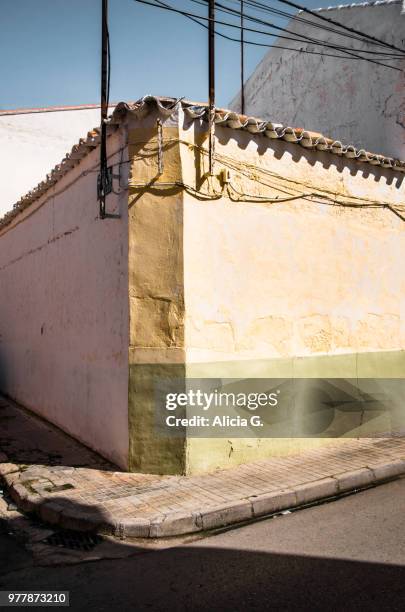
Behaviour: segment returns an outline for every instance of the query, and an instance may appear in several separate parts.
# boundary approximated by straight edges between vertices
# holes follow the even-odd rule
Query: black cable
[[[110,88],[111,66],[111,60],[110,39],[109,35],[108,20],[106,25],[107,37],[107,84],[106,101],[107,111],[108,113],[110,94]]]
[[[284,46],[272,44],[261,43],[244,39],[244,44],[246,45],[257,46],[265,48],[286,50],[301,53],[315,55],[319,55],[323,57],[328,57],[346,60],[362,60],[367,61],[368,58],[360,57],[347,57],[340,55],[331,54],[318,51],[313,51],[306,49],[302,49],[292,48]],[[208,29],[208,26],[204,23],[202,23],[196,18],[191,17],[187,12],[181,12],[181,14],[203,28]],[[216,30],[215,29],[215,34],[220,37],[232,42],[236,42],[240,44],[240,39],[234,38]],[[167,5],[159,0],[154,0],[159,4],[166,7]]]
[[[309,26],[320,29],[326,32],[330,32],[340,36],[377,46],[387,46],[384,44],[368,40],[364,37],[340,31],[335,28],[329,27],[302,17],[298,16],[298,14],[290,13],[268,6],[256,0],[245,0],[247,5],[258,11],[284,17]],[[238,0],[228,0],[233,3],[238,4]]]
[[[367,34],[358,30],[342,24],[330,18],[324,17],[323,15],[319,15],[316,11],[313,11],[305,7],[290,0],[276,0],[281,3],[285,4],[309,14],[314,17],[339,27],[354,34],[360,35],[382,45],[404,54],[405,50],[390,44],[375,37]]]
[[[402,57],[401,55],[380,51],[376,51],[363,49],[356,49],[352,47],[343,46],[338,44],[327,42],[319,42],[319,40],[308,36],[271,23],[257,18],[248,14],[244,13],[244,18],[249,21],[255,22],[280,31],[286,32],[301,37],[299,38],[295,38],[286,36],[278,35],[278,38],[282,38],[299,42],[309,42],[319,46],[323,46],[344,52],[349,52],[351,51],[370,54],[380,56],[379,59],[389,60],[394,59],[398,59]],[[216,7],[218,7],[219,11],[224,12],[233,16],[240,16],[240,11],[235,10],[216,2]],[[203,6],[206,6],[207,0],[190,0],[190,1]]]
[[[268,27],[300,37],[300,39],[282,36],[279,35],[278,38],[283,38],[300,42],[308,41],[314,44],[323,46],[344,52],[351,52],[351,51],[364,53],[381,56],[390,56],[381,58],[384,59],[391,59],[392,54],[370,50],[357,49],[328,42],[320,42],[316,39],[300,33],[292,31],[287,28],[275,25],[269,22],[244,13],[244,17],[246,20],[264,25]],[[216,2],[215,4],[221,12],[224,12],[239,17],[241,12]],[[200,5],[206,6],[208,0],[190,0],[190,1]],[[394,58],[400,58],[401,56],[395,53]]]
[[[259,46],[265,48],[287,50],[299,53],[317,55],[324,57],[328,57],[340,59],[345,60],[356,60],[371,61],[367,58],[361,57],[348,57],[340,55],[331,54],[318,51],[313,51],[305,49],[292,48],[284,46],[278,45],[268,44],[251,41],[244,39],[244,44],[246,45]],[[240,39],[234,38],[217,31],[214,31],[216,35],[230,41],[240,43]],[[207,26],[190,17],[188,18],[193,21],[202,27],[207,28]],[[388,68],[392,68],[392,66],[387,66]],[[187,15],[184,16],[188,17]]]
[[[351,60],[355,59],[367,61],[369,58],[359,57],[344,57],[344,56],[303,49],[292,48],[284,46],[271,44],[260,43],[252,41],[244,40],[244,44],[245,44],[267,48],[274,48],[307,54],[324,56],[325,57],[329,57],[346,60],[351,59]],[[195,23],[206,29],[208,29],[207,25],[197,20],[199,19],[207,20],[206,18],[198,16],[195,18],[185,11],[178,10],[178,12]],[[229,41],[240,43],[239,39],[231,37],[216,30],[215,34]],[[159,0],[154,1],[169,10],[173,7]],[[141,0],[133,0],[137,2]]]
[[[244,7],[244,0],[240,0],[240,27],[241,25],[240,34],[240,84],[241,88],[240,90],[241,100],[240,105],[242,116],[245,112],[245,86],[244,88],[245,80],[245,64],[244,41],[244,15],[243,11]]]
[[[163,6],[162,3],[160,6],[154,2],[150,2],[147,0],[132,0],[135,2],[140,3],[172,12],[183,15],[187,17],[191,17],[205,21],[209,21],[209,18],[176,9],[168,5]],[[361,59],[377,65],[395,70],[401,72],[401,69],[366,57],[360,56],[354,53],[338,48],[335,50],[339,50],[343,53],[346,53],[350,58]],[[250,28],[243,28],[247,31],[269,36],[277,36],[274,34]],[[239,30],[240,26],[226,22],[215,20],[216,24],[234,28]],[[329,46],[322,43],[313,43],[319,46]],[[306,42],[298,39],[293,39],[299,42]],[[290,38],[283,36],[278,36],[278,38]],[[275,45],[271,45],[272,48]]]

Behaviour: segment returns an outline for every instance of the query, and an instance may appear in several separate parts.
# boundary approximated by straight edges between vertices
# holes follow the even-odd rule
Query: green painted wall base
[[[138,364],[130,366],[129,400],[130,448],[130,470],[135,471],[160,474],[192,474],[230,467],[243,463],[274,456],[292,455],[328,444],[344,443],[344,439],[328,438],[274,438],[270,439],[256,438],[187,438],[186,433],[179,437],[161,436],[156,426],[156,387],[163,381],[183,380],[185,390],[187,379],[194,378],[344,378],[352,379],[373,378],[405,378],[405,351],[382,351],[336,355],[324,355],[283,359],[184,364]]]

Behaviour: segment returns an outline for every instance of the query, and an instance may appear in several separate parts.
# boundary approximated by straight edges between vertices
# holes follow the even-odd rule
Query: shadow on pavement
[[[84,467],[108,471],[120,471],[120,469],[69,436],[58,428],[17,404],[10,399],[0,395],[0,451],[4,452],[12,463],[29,465],[34,464],[53,466]]]
[[[87,553],[49,546],[44,539],[60,529],[51,526],[52,516],[48,517],[47,524],[41,526],[36,519],[10,512],[10,518],[0,531],[0,589],[70,590],[71,609],[76,611],[129,610],[173,611],[202,610],[234,611],[245,610],[372,610],[402,610],[405,599],[405,566],[301,554],[287,554],[271,551],[271,540],[269,536],[269,553],[234,547],[221,547],[218,539],[212,538],[183,545],[160,541],[158,546],[167,548],[151,550],[150,542],[106,540]],[[0,398],[0,447],[15,463],[41,463],[54,466],[86,466],[105,470],[106,462],[61,432]],[[96,521],[101,528],[109,515],[109,502],[99,506],[87,506],[80,498],[64,497],[62,492],[50,493],[48,498],[55,502],[53,520],[58,521],[58,507],[73,518],[71,525],[65,522],[64,527],[85,530]],[[9,532],[23,533],[25,528],[27,540],[37,539],[28,552]]]
[[[254,610],[378,610],[402,610],[405,599],[405,566],[302,554],[284,554],[271,551],[271,539],[269,531],[269,552],[255,551],[245,548],[226,545],[221,547],[221,538],[210,538],[179,545],[167,540],[159,543],[162,548],[153,550],[142,541],[107,541],[98,545],[87,555],[78,555],[76,560],[74,554],[47,546],[42,541],[38,544],[42,553],[35,563],[30,562],[22,548],[0,537],[0,589],[37,589],[70,591],[71,610],[144,610],[161,611],[212,610],[225,611]],[[103,512],[74,502],[69,498],[69,510],[78,515],[97,511],[100,524],[105,518]],[[26,518],[22,517],[14,520],[16,530]],[[8,530],[13,529],[13,519],[8,524]],[[55,555],[50,563],[47,554]]]
[[[204,542],[141,554],[123,559],[103,560],[73,565],[61,565],[50,568],[34,567],[26,561],[19,564],[20,551],[3,549],[0,559],[0,588],[5,589],[23,589],[70,590],[70,608],[75,611],[88,610],[146,610],[157,611],[216,610],[220,611],[263,610],[402,610],[405,596],[405,567],[373,563],[299,555],[266,553],[228,548],[214,548],[209,539]],[[117,547],[130,545],[117,543]]]

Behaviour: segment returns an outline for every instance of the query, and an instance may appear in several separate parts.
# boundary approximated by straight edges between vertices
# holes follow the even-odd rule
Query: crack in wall
[[[45,243],[39,246],[24,253],[18,257],[12,260],[4,266],[0,267],[0,271],[4,270],[18,262],[42,250],[48,246],[58,241],[59,240],[68,236],[79,230],[79,226],[75,226],[75,227],[71,229],[57,235],[50,239]]]

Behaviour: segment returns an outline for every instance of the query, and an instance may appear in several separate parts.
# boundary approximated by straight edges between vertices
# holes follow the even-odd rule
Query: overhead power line
[[[290,13],[267,5],[257,0],[245,0],[246,5],[260,12],[277,15],[285,18],[292,19],[296,22],[302,23],[316,29],[320,29],[326,32],[330,32],[345,38],[356,40],[360,42],[367,42],[367,44],[374,45],[379,47],[386,46],[386,42],[378,42],[372,41],[364,36],[360,36],[328,26],[323,23],[318,23],[300,16],[296,13]],[[233,4],[239,4],[239,0],[228,0]]]
[[[341,56],[334,56],[342,59],[358,59],[370,62],[370,63],[402,72],[400,68],[366,57],[357,54],[342,48],[328,45],[311,40],[310,43],[323,47],[323,46],[340,51],[348,56],[348,58]],[[175,8],[165,3],[160,2],[159,4],[145,0],[132,0],[135,2],[151,6],[160,9],[176,13],[191,18],[208,22],[210,21],[209,17],[205,17]],[[263,35],[276,37],[277,35],[259,30],[245,27],[243,30]],[[214,23],[240,30],[240,26],[215,19]],[[299,52],[307,52],[304,50],[289,48],[289,50]],[[294,38],[292,40],[302,43],[307,41]],[[268,46],[274,48],[278,47],[275,45],[264,45],[260,44],[260,46]],[[278,36],[278,38],[291,39],[291,37],[282,36]],[[325,56],[328,54],[322,53],[316,53]],[[239,43],[240,39],[232,39]],[[260,43],[249,43],[257,45]],[[249,44],[247,40],[245,44]],[[386,60],[389,58],[381,58]]]
[[[384,56],[383,59],[391,59],[391,55],[396,58],[402,57],[397,54],[393,55],[392,53],[381,52],[370,50],[358,49],[328,42],[321,42],[318,40],[304,34],[299,33],[258,18],[244,13],[243,15],[246,20],[283,32],[294,35],[294,37],[276,35],[280,38],[302,42],[308,41],[314,44],[342,51],[343,52],[360,52],[380,56]],[[215,5],[220,11],[233,16],[239,16],[241,12],[216,2]],[[208,0],[190,0],[193,2],[200,5],[206,6]],[[245,28],[244,29],[249,30],[249,28]]]
[[[244,7],[244,0],[240,0],[240,23],[241,27],[240,34],[240,68],[241,100],[241,112],[243,116],[245,112],[245,101],[244,80],[245,82],[244,73],[244,11],[243,13]]]
[[[265,48],[273,48],[301,53],[304,54],[317,55],[321,56],[347,60],[363,60],[367,61],[367,58],[359,57],[358,58],[332,54],[304,49],[298,49],[279,45],[262,43],[244,39],[243,44]],[[208,29],[206,24],[191,16],[187,12],[179,11],[182,15],[203,28]],[[240,39],[229,36],[217,30],[214,31],[216,35],[228,41],[240,43]],[[163,7],[171,8],[168,5],[160,0],[156,0],[154,1]]]
[[[342,24],[330,18],[328,18],[320,14],[290,0],[276,0],[279,2],[290,6],[300,10],[313,16],[321,20],[329,23],[339,27],[345,30],[354,34],[360,35],[374,42],[376,42],[393,50],[398,51],[403,54],[405,54],[405,49],[402,49],[378,38],[351,27]]]
[[[107,143],[107,127],[106,123],[108,111],[110,91],[111,61],[110,63],[110,48],[108,22],[108,0],[102,0],[102,22],[101,26],[102,42],[101,49],[102,53],[101,62],[101,103],[100,108],[101,114],[100,137],[100,172],[98,178],[98,195],[100,214],[101,219],[107,218],[105,208],[108,190]]]

